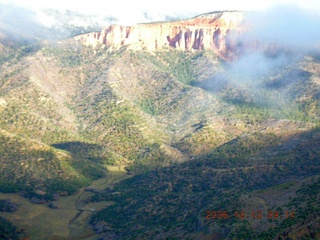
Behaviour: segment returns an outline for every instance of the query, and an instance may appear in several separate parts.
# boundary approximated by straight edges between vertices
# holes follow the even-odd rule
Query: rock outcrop
[[[106,28],[99,32],[94,32],[81,35],[74,37],[78,40],[87,45],[91,45],[95,46],[101,44],[116,48],[127,45],[132,49],[141,50],[157,50],[167,46],[183,50],[193,50],[213,49],[223,56],[229,56],[232,49],[236,47],[238,43],[235,36],[244,30],[240,26],[244,16],[244,12],[219,12],[201,15],[192,19],[182,21],[170,22],[164,22],[144,24],[138,24],[131,26],[125,26],[113,25]]]

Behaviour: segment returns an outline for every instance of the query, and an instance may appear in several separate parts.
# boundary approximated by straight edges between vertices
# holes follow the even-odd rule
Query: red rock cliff
[[[94,45],[101,44],[110,46],[116,48],[127,45],[132,49],[156,50],[168,46],[184,50],[189,50],[193,49],[197,50],[208,49],[213,49],[222,55],[226,56],[237,44],[234,36],[243,30],[239,27],[244,17],[244,12],[221,12],[219,13],[206,14],[188,20],[172,22],[167,22],[143,24],[138,24],[131,26],[125,26],[113,25],[104,29],[100,32],[94,32],[77,36],[76,39],[87,45]]]

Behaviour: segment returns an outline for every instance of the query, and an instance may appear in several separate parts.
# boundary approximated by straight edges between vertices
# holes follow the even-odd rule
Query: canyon
[[[254,33],[248,22],[249,14],[237,10],[202,14],[191,19],[167,22],[143,23],[127,26],[112,25],[95,32],[76,30],[80,35],[52,40],[16,41],[0,29],[0,239],[230,239],[303,239],[320,239],[319,227],[320,191],[320,54],[313,52],[296,59],[290,43],[272,42]],[[229,219],[209,219],[215,210],[229,212]],[[258,209],[262,214],[261,220],[253,219],[252,211],[256,217]],[[268,218],[269,211],[284,218]],[[273,29],[267,29],[268,36],[274,37]],[[19,208],[11,212],[12,203]]]

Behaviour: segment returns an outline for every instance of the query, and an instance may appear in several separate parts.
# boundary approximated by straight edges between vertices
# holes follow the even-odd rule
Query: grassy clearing
[[[0,194],[1,199],[9,198],[15,203],[20,204],[19,209],[15,213],[11,214],[5,213],[1,213],[1,215],[7,217],[9,220],[27,230],[28,234],[31,238],[44,239],[49,239],[53,236],[68,237],[69,235],[68,222],[77,212],[77,210],[71,210],[51,209],[44,205],[39,205],[33,204],[26,199],[15,194]]]
[[[92,193],[84,192],[84,189],[80,189],[80,191],[76,194],[60,198],[54,202],[60,209],[51,209],[45,204],[33,204],[25,198],[21,197],[16,194],[6,194],[0,193],[0,199],[6,199],[10,198],[13,202],[18,204],[19,206],[18,210],[14,213],[0,213],[0,216],[3,216],[9,219],[10,221],[26,230],[28,236],[32,239],[46,240],[51,239],[79,239],[86,236],[94,235],[91,225],[87,223],[92,214],[92,209],[98,211],[114,203],[109,201],[94,203],[85,204],[81,201],[92,195]],[[113,186],[117,182],[130,177],[123,171],[114,171],[109,173],[107,177],[93,182],[92,187],[96,187],[102,189]],[[70,223],[75,217],[79,213],[79,209],[83,209],[79,217]]]

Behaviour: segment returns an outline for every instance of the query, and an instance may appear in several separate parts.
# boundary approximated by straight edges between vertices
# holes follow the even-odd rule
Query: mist
[[[244,25],[251,30],[242,34],[239,41],[245,46],[244,52],[240,55],[238,59],[231,64],[231,68],[236,72],[240,72],[248,74],[254,77],[258,77],[264,74],[268,74],[275,68],[289,65],[298,61],[305,55],[319,50],[320,38],[320,31],[318,31],[320,24],[320,14],[291,5],[277,5],[263,12],[252,12],[248,14]]]
[[[166,11],[162,8],[158,9],[154,7],[154,4],[148,4],[145,6],[137,6],[130,4],[130,8],[120,4],[105,4],[100,3],[101,7],[98,5],[90,5],[86,8],[79,6],[75,3],[61,7],[54,6],[54,4],[48,5],[54,8],[46,8],[44,4],[39,7],[27,7],[26,3],[24,8],[11,2],[0,2],[0,31],[11,39],[20,40],[55,40],[69,37],[88,32],[99,31],[103,28],[113,24],[130,25],[137,23],[143,23],[155,21],[161,21],[176,20],[195,16],[198,12],[192,11],[180,12],[175,12],[174,10]]]
[[[227,52],[228,61],[221,65],[223,70],[201,82],[198,86],[212,92],[218,92],[229,84],[254,91],[265,86],[264,80],[268,79],[272,76],[282,71],[289,71],[290,68],[297,68],[299,62],[303,60],[305,56],[319,54],[320,50],[320,31],[318,31],[320,24],[320,13],[298,7],[297,5],[282,5],[274,6],[264,11],[256,12],[247,12],[245,19],[239,29],[247,29],[241,33],[235,30],[231,30],[231,40],[230,44],[231,54]],[[296,80],[300,80],[300,75],[295,77],[292,73],[290,76]],[[281,86],[288,86],[284,82]],[[291,80],[291,85],[295,82]]]
[[[7,36],[16,40],[26,39],[30,39],[34,37],[38,37],[38,36],[41,31],[40,27],[37,23],[35,13],[30,10],[16,6],[12,4],[6,4],[0,2],[0,31]]]
[[[292,103],[295,96],[290,93],[290,88],[295,84],[309,78],[308,74],[304,74],[303,70],[299,64],[304,60],[304,57],[319,52],[320,32],[318,29],[320,25],[320,14],[290,5],[277,5],[263,12],[252,12],[248,13],[244,26],[249,30],[238,36],[238,46],[242,49],[237,49],[238,54],[236,58],[223,66],[224,82],[228,79],[227,83],[240,91],[246,92],[247,98],[260,105],[275,107],[281,105],[284,107]]]
[[[113,16],[105,15],[107,16],[88,15],[68,10],[46,9],[42,9],[34,10],[18,6],[12,3],[4,3],[0,2],[0,32],[11,40],[20,41],[52,40],[55,40],[69,37],[86,32],[99,30],[103,27],[117,22],[119,20]]]

